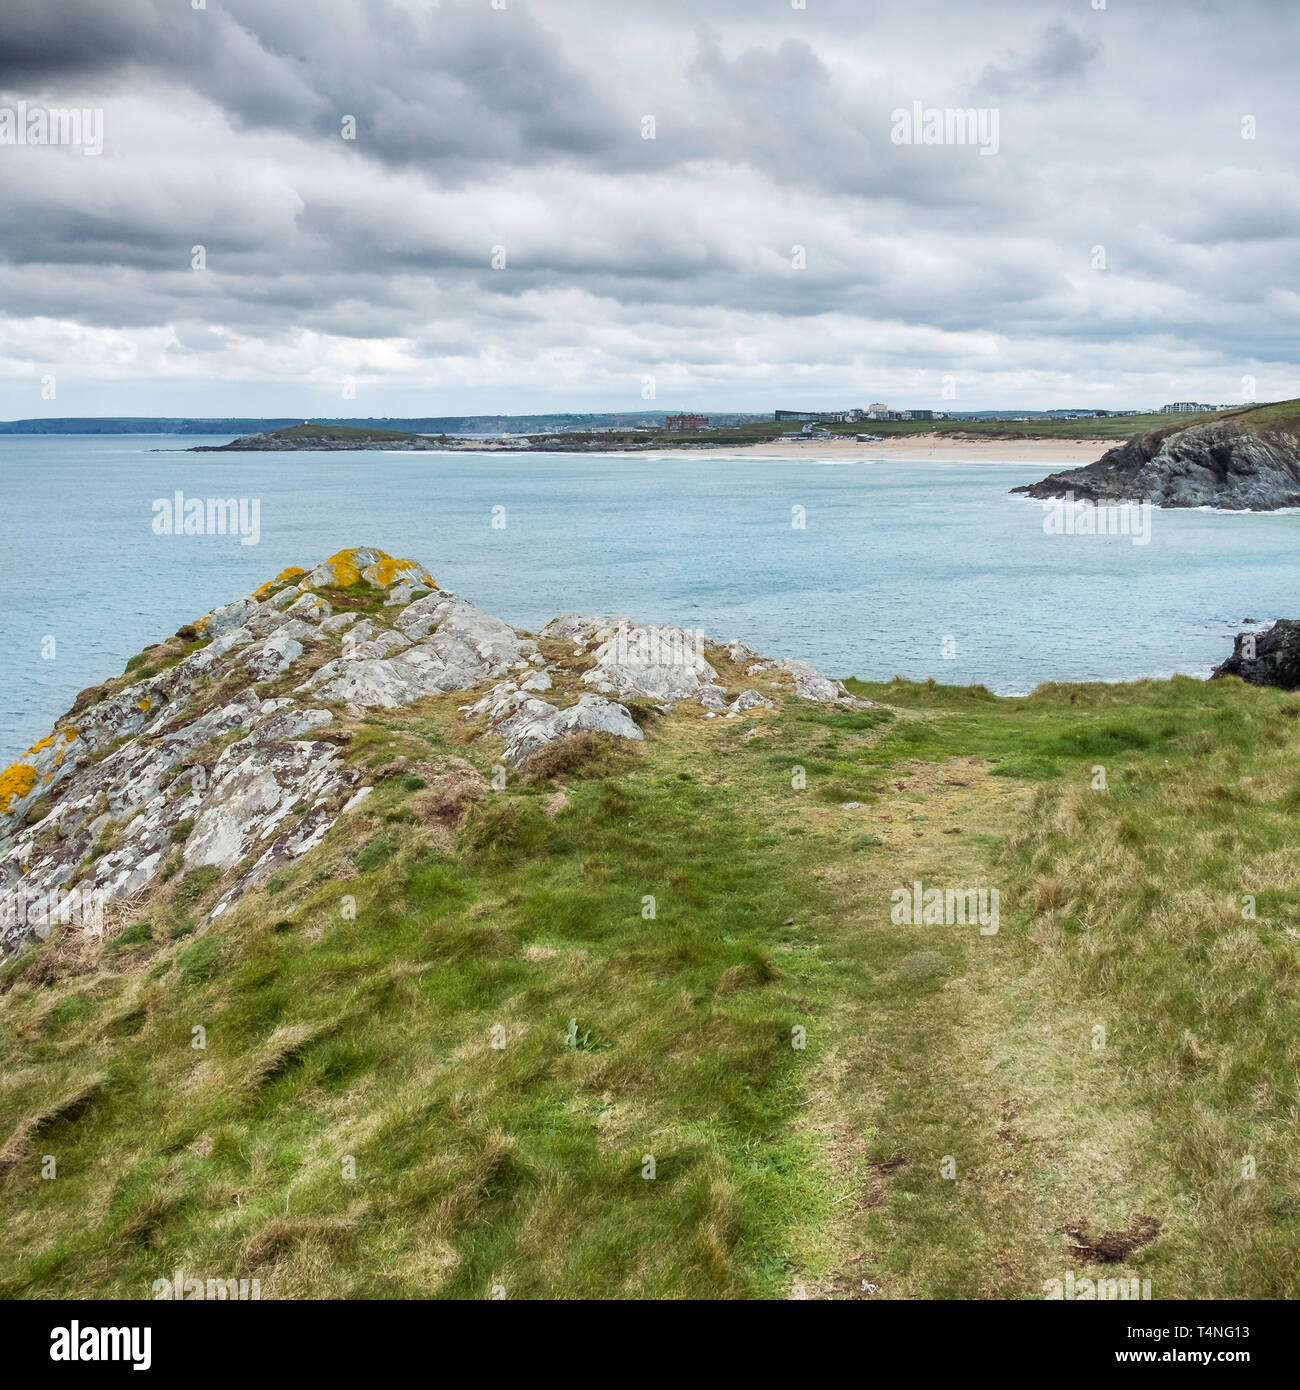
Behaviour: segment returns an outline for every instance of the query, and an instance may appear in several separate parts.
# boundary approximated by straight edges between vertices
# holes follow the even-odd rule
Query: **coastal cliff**
[[[1169,508],[1213,507],[1229,510],[1263,511],[1300,506],[1300,400],[1231,412],[1206,423],[1171,426],[1136,435],[1087,466],[1055,473],[1036,483],[1011,490],[1038,499],[1073,498],[1100,503],[1151,501],[1152,505]]]

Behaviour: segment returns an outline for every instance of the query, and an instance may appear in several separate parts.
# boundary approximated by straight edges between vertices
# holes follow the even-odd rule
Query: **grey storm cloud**
[[[987,66],[974,85],[977,92],[993,97],[1010,97],[1026,93],[1040,93],[1082,76],[1100,52],[1100,39],[1086,36],[1062,20],[1046,27],[1034,49],[1025,56],[1006,63],[992,63]]]
[[[454,393],[492,364],[499,399],[513,394],[520,408],[606,408],[645,371],[679,372],[681,401],[727,386],[718,408],[762,408],[785,371],[821,398],[877,397],[945,364],[983,404],[1055,404],[1108,374],[1141,405],[1170,381],[1227,399],[1230,381],[1262,365],[1287,387],[1296,373],[1300,124],[1285,58],[1300,31],[1300,14],[1279,0],[1177,5],[935,0],[907,7],[810,0],[806,9],[733,0],[505,0],[336,0],[324,7],[279,0],[54,0],[36,7],[5,0],[0,102],[102,108],[105,151],[0,147],[0,410],[22,415],[44,371],[113,384],[125,413],[147,412],[159,379],[186,379],[195,412],[208,410],[205,381],[279,379],[313,392],[354,371],[393,413],[427,413],[431,388],[456,412]],[[995,109],[999,151],[893,142],[891,114],[914,106]],[[1271,43],[1240,45],[1240,33],[1266,29]]]

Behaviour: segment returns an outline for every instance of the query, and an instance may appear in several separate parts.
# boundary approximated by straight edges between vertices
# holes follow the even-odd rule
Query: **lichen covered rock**
[[[745,660],[768,677],[769,692],[787,682],[799,698],[859,704],[803,662],[765,662],[742,644],[711,645],[686,629],[566,614],[546,626],[539,642],[437,585],[424,567],[369,546],[343,550],[310,570],[287,568],[248,597],[222,605],[131,661],[126,675],[85,691],[54,730],[0,775],[0,959],[40,932],[15,904],[70,889],[106,902],[150,895],[180,874],[216,875],[205,922],[227,911],[280,867],[321,843],[339,816],[366,796],[375,773],[349,762],[343,749],[352,734],[338,725],[367,709],[403,707],[431,697],[467,693],[466,716],[483,720],[487,755],[519,768],[543,745],[568,735],[593,732],[637,743],[645,736],[623,699],[652,703],[663,711],[693,700],[706,718],[738,718],[773,708],[771,693],[729,685],[718,673]]]

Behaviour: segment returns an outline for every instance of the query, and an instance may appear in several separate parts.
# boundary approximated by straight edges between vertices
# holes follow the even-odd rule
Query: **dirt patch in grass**
[[[1078,1223],[1063,1228],[1065,1234],[1071,1238],[1073,1255],[1089,1263],[1114,1263],[1122,1261],[1135,1250],[1154,1241],[1162,1229],[1162,1223],[1151,1216],[1137,1216],[1129,1228],[1122,1230],[1109,1230],[1096,1239],[1089,1237],[1087,1223]]]
[[[433,832],[441,848],[450,849],[453,834],[465,821],[471,810],[486,801],[490,793],[490,785],[478,770],[469,761],[453,756],[436,768],[429,764],[420,764],[418,773],[406,771],[403,776],[417,776],[426,786],[410,803],[411,808],[422,824]]]
[[[876,1209],[883,1205],[887,1194],[887,1179],[910,1165],[910,1161],[903,1153],[896,1153],[887,1158],[868,1165],[867,1176],[857,1201],[854,1205],[856,1210],[863,1211]]]

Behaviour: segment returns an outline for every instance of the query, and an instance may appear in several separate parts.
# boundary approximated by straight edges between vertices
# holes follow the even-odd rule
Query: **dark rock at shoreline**
[[[1011,491],[1042,499],[1072,497],[1097,503],[1148,502],[1165,508],[1210,507],[1232,510],[1261,511],[1300,506],[1300,401],[1248,409],[1200,424],[1172,425],[1132,437],[1090,465],[1053,474],[1039,482]]]
[[[1279,619],[1273,626],[1260,633],[1240,633],[1235,636],[1233,654],[1213,670],[1211,679],[1235,674],[1248,683],[1260,686],[1272,686],[1287,690],[1300,690],[1300,621]]]

